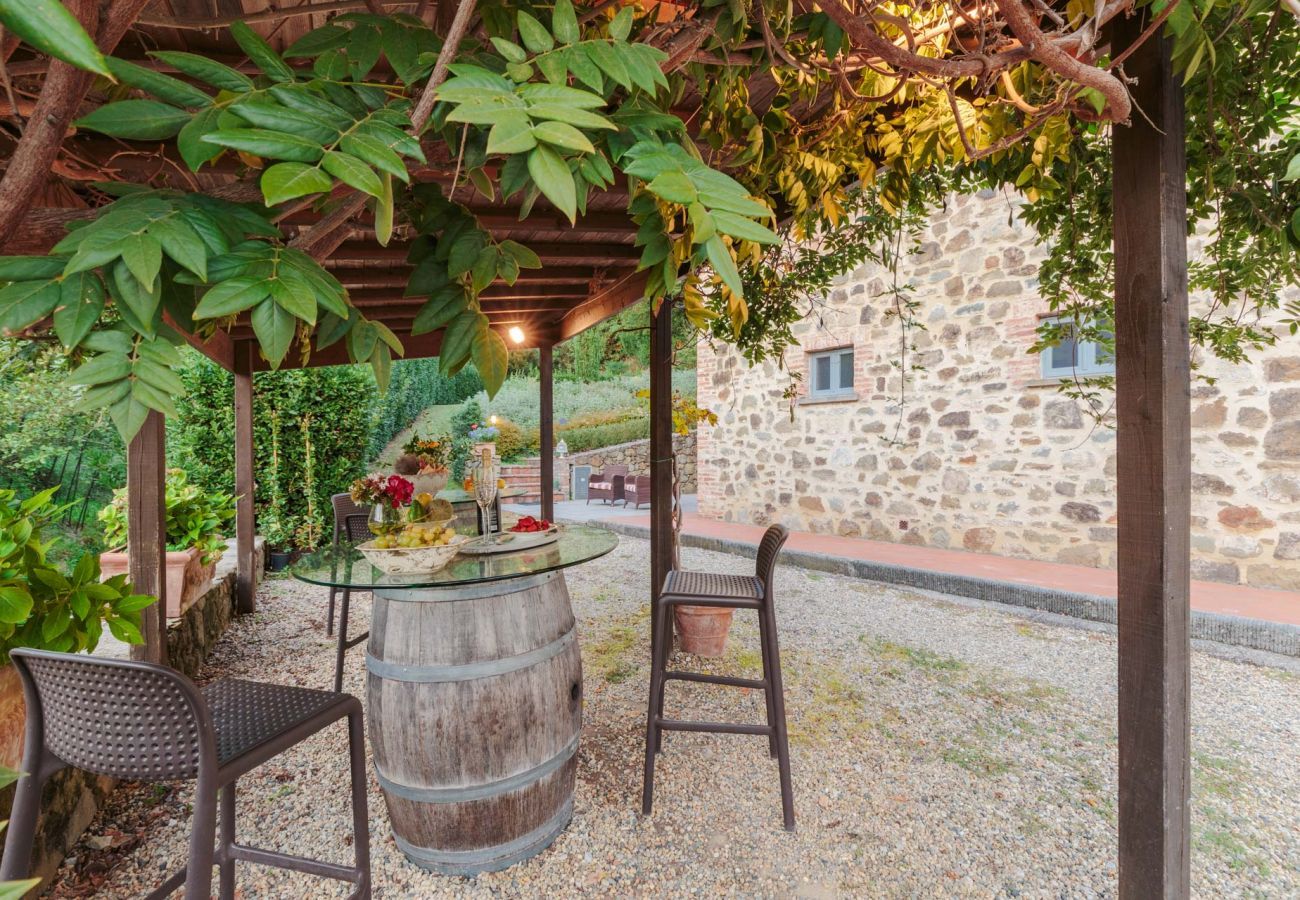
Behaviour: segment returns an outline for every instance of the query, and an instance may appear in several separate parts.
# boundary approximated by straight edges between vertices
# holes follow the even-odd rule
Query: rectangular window
[[[809,367],[811,378],[808,392],[811,398],[853,397],[854,379],[854,352],[852,348],[841,348],[834,350],[817,352],[809,354]]]
[[[1047,378],[1101,375],[1115,374],[1114,358],[1110,350],[1104,346],[1068,332],[1058,345],[1042,350],[1042,377]],[[1062,319],[1047,319],[1051,323],[1064,323]]]

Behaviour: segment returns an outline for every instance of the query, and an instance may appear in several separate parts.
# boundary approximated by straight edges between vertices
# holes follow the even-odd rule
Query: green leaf
[[[482,125],[493,125],[505,122],[528,123],[528,114],[521,102],[517,104],[494,103],[460,105],[447,116],[448,122]]]
[[[381,176],[383,191],[382,196],[375,199],[374,216],[374,230],[376,241],[380,246],[387,246],[392,238],[394,219],[394,199],[392,183],[392,176],[385,171]]]
[[[487,95],[514,95],[515,84],[495,73],[481,67],[468,64],[454,64],[449,68],[455,76],[438,87],[435,93],[438,99],[454,103],[477,102],[484,100]]]
[[[209,107],[200,111],[180,131],[177,137],[177,147],[187,166],[196,173],[204,163],[212,161],[223,152],[223,148],[203,140],[203,136],[217,130],[223,111],[214,107]]]
[[[552,30],[557,41],[563,44],[571,44],[579,40],[580,34],[577,20],[571,0],[556,0],[552,14]]]
[[[62,281],[59,302],[53,317],[55,332],[64,347],[70,349],[81,343],[102,314],[105,305],[106,293],[102,282],[97,274],[92,272],[82,272],[67,277]]]
[[[172,369],[161,363],[142,355],[136,362],[133,371],[137,379],[146,381],[155,388],[171,396],[182,396],[186,393],[184,385],[180,378]]]
[[[715,272],[732,292],[738,296],[743,296],[743,285],[733,257],[723,241],[719,236],[715,235],[705,242],[705,250],[709,261]]]
[[[291,134],[318,143],[331,143],[339,139],[340,129],[312,113],[306,112],[263,100],[245,100],[231,107],[231,111],[255,126],[277,132]]]
[[[272,299],[268,297],[254,308],[251,315],[251,324],[263,353],[273,369],[278,367],[287,353],[297,327],[297,319]]]
[[[1282,180],[1286,182],[1300,180],[1300,153],[1291,158]]]
[[[115,353],[103,353],[90,358],[71,373],[68,380],[72,385],[101,385],[127,378],[131,373],[131,361],[126,355]]]
[[[151,290],[158,276],[162,262],[162,247],[158,240],[147,234],[137,234],[124,239],[120,246],[120,255],[127,268],[146,290]]]
[[[765,244],[774,244],[779,242],[779,237],[770,229],[749,219],[721,210],[716,210],[711,213],[714,224],[718,230],[733,237]]]
[[[568,69],[573,72],[577,79],[598,93],[604,93],[604,78],[599,68],[591,57],[586,45],[578,45],[567,50],[564,57]]]
[[[31,595],[26,589],[15,586],[0,586],[0,622],[11,624],[20,624],[26,621],[30,615],[34,604]]]
[[[472,354],[474,365],[482,380],[489,399],[494,397],[504,382],[507,374],[509,354],[508,347],[500,335],[489,327],[483,327],[475,334],[472,345]]]
[[[492,37],[491,42],[496,50],[509,62],[514,63],[519,63],[527,60],[527,52],[521,47],[513,42],[500,37]]]
[[[557,104],[580,109],[595,109],[605,107],[606,101],[600,96],[588,91],[560,85],[534,83],[521,86],[518,93],[530,104]]]
[[[43,53],[61,60],[81,69],[103,75],[112,80],[113,75],[95,42],[86,32],[73,14],[68,11],[59,0],[0,0],[0,20],[7,29]]]
[[[671,169],[663,172],[648,182],[647,187],[652,193],[664,200],[671,202],[685,205],[697,202],[699,196],[694,184],[688,176],[679,169]]]
[[[317,307],[314,295],[309,290],[304,293],[301,289],[302,283],[280,278],[268,280],[272,298],[280,307],[294,316],[312,325],[316,322]]]
[[[191,108],[210,107],[214,99],[203,91],[188,83],[165,74],[111,56],[106,58],[107,65],[118,81],[146,92],[161,100],[176,106]]]
[[[584,152],[594,152],[595,148],[584,134],[566,123],[554,121],[545,121],[536,125],[532,130],[533,136],[539,140],[566,149]]]
[[[575,222],[577,205],[576,188],[572,174],[565,160],[547,145],[539,145],[530,152],[528,159],[528,171],[538,188],[556,207],[567,215],[571,222]]]
[[[447,325],[442,341],[439,358],[441,368],[445,374],[469,358],[472,350],[473,339],[480,325],[480,318],[485,319],[480,312],[469,309],[465,309]]]
[[[61,293],[60,283],[55,280],[42,281],[20,282],[8,285],[0,290],[0,331],[18,331],[40,320],[51,313],[59,302]]]
[[[144,644],[144,638],[136,626],[124,618],[105,619],[111,633],[119,640],[129,644]],[[143,414],[140,419],[140,424],[143,424]],[[134,431],[138,431],[138,424]]]
[[[1291,222],[1291,229],[1297,241],[1300,242],[1300,207],[1294,213]]]
[[[229,28],[230,34],[239,46],[260,69],[266,75],[274,82],[289,82],[294,80],[295,76],[294,72],[263,38],[244,22],[236,20]]]
[[[374,197],[382,197],[383,190],[382,183],[378,176],[371,168],[352,156],[336,151],[326,151],[321,161],[321,165],[327,172],[346,184]]]
[[[12,282],[50,279],[61,275],[68,260],[53,256],[1,256],[0,261],[0,281]]]
[[[520,268],[538,269],[542,267],[540,259],[535,252],[525,246],[514,241],[508,239],[500,242],[500,248],[515,260]]]
[[[305,85],[277,85],[270,88],[271,95],[282,105],[316,117],[338,129],[350,127],[354,124],[355,120],[353,115],[313,91]]]
[[[361,24],[354,27],[347,43],[347,54],[349,62],[349,69],[355,79],[363,79],[374,67],[378,61],[382,48],[380,32],[373,25]]]
[[[381,140],[364,134],[352,134],[343,137],[340,145],[342,150],[360,159],[364,162],[405,182],[409,182],[409,174],[401,158]]]
[[[531,104],[527,112],[534,118],[564,122],[570,125],[582,128],[617,130],[618,126],[604,116],[584,110],[560,104],[544,103]]]
[[[118,261],[112,267],[112,294],[119,312],[130,327],[138,333],[152,337],[160,319],[161,279],[156,278],[151,286],[146,289],[123,261]]]
[[[449,251],[447,265],[447,273],[454,278],[469,272],[486,242],[486,237],[482,231],[475,229],[467,232],[462,236],[454,241]]]
[[[239,93],[247,92],[254,88],[254,82],[234,69],[201,55],[177,51],[151,51],[150,55],[173,66],[178,70],[216,88]]]
[[[270,206],[310,194],[329,192],[333,186],[333,181],[319,166],[293,162],[282,162],[271,166],[263,172],[260,183],[265,203]]]
[[[630,89],[633,83],[627,68],[621,55],[616,51],[612,45],[602,42],[594,42],[589,45],[589,52],[592,59],[606,75],[618,84],[626,89]]]
[[[471,283],[473,291],[476,295],[489,285],[496,278],[498,261],[498,252],[494,246],[487,246],[480,251],[471,268]]]
[[[289,58],[315,57],[328,50],[336,49],[343,46],[347,41],[350,31],[338,25],[328,24],[305,34],[284,51],[284,57]]]
[[[153,221],[148,228],[148,234],[160,243],[164,252],[173,260],[205,281],[207,277],[207,248],[201,236],[184,218],[178,215],[174,215]]]
[[[488,135],[486,152],[490,154],[513,154],[525,152],[535,147],[537,142],[533,134],[533,129],[530,121],[526,115],[517,115],[510,119],[499,122],[492,127]]]
[[[119,101],[102,106],[75,122],[76,126],[99,132],[113,137],[135,140],[163,140],[176,136],[191,119],[190,112],[158,101],[140,99]]]
[[[483,168],[470,169],[468,173],[470,180],[481,195],[490,203],[495,202],[495,189],[491,179]]]
[[[263,300],[270,292],[266,279],[256,276],[237,276],[215,286],[202,297],[194,312],[195,319],[207,319],[220,318],[238,313],[251,308]]]
[[[611,22],[609,28],[610,35],[619,41],[627,41],[633,22],[633,9],[629,6],[623,6]]]
[[[303,162],[314,162],[321,158],[323,152],[319,143],[294,135],[285,134],[263,129],[241,128],[217,129],[203,136],[202,140],[208,143],[243,151],[260,157]]]
[[[539,69],[549,83],[559,85],[567,84],[568,70],[566,58],[570,51],[554,51],[537,57],[535,61]],[[526,75],[521,81],[529,80]]]
[[[537,53],[548,51],[554,48],[555,42],[552,36],[540,22],[526,11],[520,10],[517,17],[517,23],[521,38],[528,50]]]
[[[433,297],[420,308],[412,325],[411,335],[430,333],[445,326],[467,308],[463,291],[456,289]]]

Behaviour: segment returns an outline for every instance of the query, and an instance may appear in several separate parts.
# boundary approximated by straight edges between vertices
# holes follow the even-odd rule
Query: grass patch
[[[963,693],[972,698],[986,701],[998,708],[1017,708],[1038,711],[1046,711],[1052,707],[1053,702],[1065,699],[1068,695],[1063,689],[1040,682],[1030,682],[1020,685],[995,684],[986,678],[980,677],[962,687]]]
[[[987,777],[996,777],[1011,771],[1012,765],[1010,760],[994,753],[980,741],[967,744],[951,744],[942,750],[940,756],[944,761],[958,766],[974,774]],[[981,739],[986,737],[982,729],[976,729],[975,735]]]
[[[867,696],[863,690],[850,682],[845,672],[827,664],[813,661],[786,659],[785,666],[790,688],[807,693],[796,705],[787,697],[787,707],[798,711],[789,721],[789,738],[792,743],[803,746],[819,745],[865,732],[868,723],[865,706]]]
[[[925,649],[901,644],[881,638],[870,638],[864,635],[859,639],[868,644],[872,653],[886,662],[903,663],[914,669],[935,673],[957,672],[966,669],[965,663],[956,658]]]
[[[637,671],[637,663],[629,657],[630,652],[637,644],[641,635],[637,627],[633,625],[622,625],[613,628],[599,640],[587,645],[584,652],[585,659],[607,683],[618,684],[628,680]]]
[[[1214,826],[1205,827],[1197,830],[1193,837],[1193,846],[1195,850],[1200,850],[1222,858],[1233,871],[1253,870],[1263,878],[1271,874],[1270,867],[1258,852],[1258,846],[1253,842],[1234,833],[1223,822],[1216,822]]]
[[[1248,771],[1243,765],[1231,759],[1192,751],[1192,783],[1194,796],[1206,798],[1211,797],[1230,799],[1237,796],[1239,784],[1247,779]]]

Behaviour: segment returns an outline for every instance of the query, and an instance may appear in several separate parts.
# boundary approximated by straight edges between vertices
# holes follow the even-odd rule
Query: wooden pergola
[[[1126,62],[1137,116],[1114,132],[1119,531],[1119,883],[1126,898],[1185,897],[1189,894],[1189,657],[1190,439],[1184,123],[1181,82],[1173,73],[1166,40],[1143,40],[1144,22],[1121,16],[1110,26],[1114,52],[1140,43]],[[481,304],[496,329],[522,328],[526,346],[539,348],[542,485],[553,482],[552,347],[640,300],[644,287],[625,193],[598,194],[574,226],[542,200],[522,223],[517,206],[474,199],[473,211],[498,239],[511,238],[536,251],[544,267],[524,274],[515,285],[488,287]],[[318,256],[349,291],[353,303],[401,337],[407,359],[437,356],[441,334],[411,336],[412,317],[424,298],[406,298],[408,235],[397,234],[387,248],[375,244],[363,216],[340,228]],[[146,49],[188,49],[239,67],[242,58],[223,25],[271,18],[266,0],[160,0],[148,6],[115,53],[144,63]],[[265,368],[246,320],[226,334],[191,344],[235,377],[238,611],[254,611],[253,373]],[[651,586],[655,594],[675,556],[671,388],[672,341],[666,305],[651,325]],[[130,445],[128,470],[131,573],[138,590],[162,596],[161,564],[164,549],[164,420],[155,411]],[[80,132],[65,143],[103,174],[257,200],[237,159],[190,176],[178,159]],[[64,222],[87,214],[64,204],[33,210],[4,253],[41,252],[62,236]],[[279,18],[270,40],[281,48],[324,21],[325,12],[366,7],[364,2],[307,1],[313,13]],[[162,661],[166,652],[164,603],[148,619],[142,657]],[[454,186],[456,161],[431,154],[429,164],[412,172],[413,178]],[[312,229],[321,216],[306,205],[281,219],[287,236]],[[349,363],[340,343],[309,356],[309,366]],[[445,29],[457,5],[438,2],[438,20]],[[543,515],[553,517],[551,491],[543,489]],[[10,74],[21,75],[30,63],[10,63]],[[389,11],[425,4],[385,2]],[[285,365],[300,364],[292,350]]]

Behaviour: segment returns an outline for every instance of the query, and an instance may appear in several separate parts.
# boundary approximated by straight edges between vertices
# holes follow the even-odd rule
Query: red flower
[[[412,497],[414,487],[412,482],[397,475],[391,475],[388,479],[385,492],[394,505],[405,505],[409,503]]]

